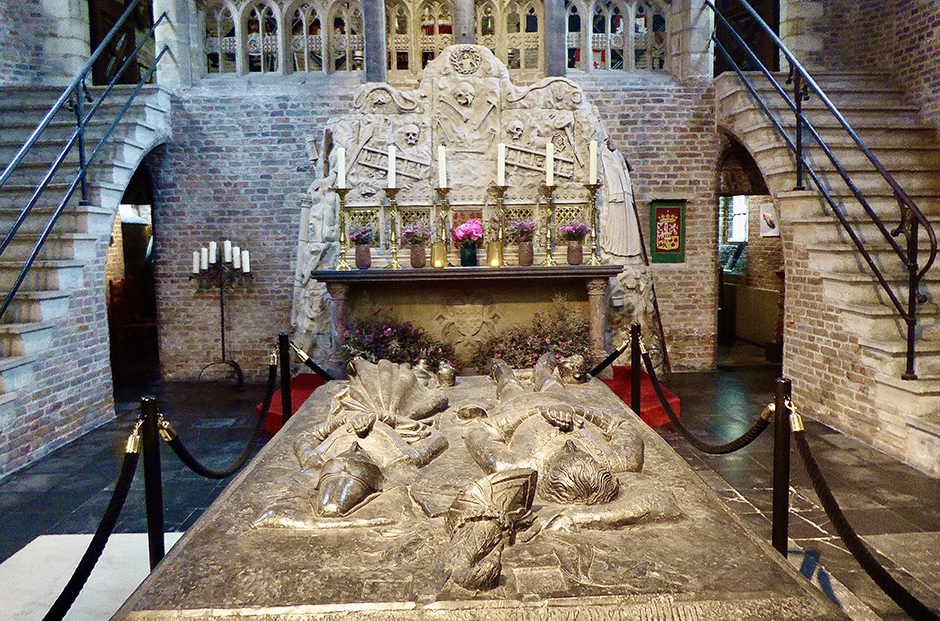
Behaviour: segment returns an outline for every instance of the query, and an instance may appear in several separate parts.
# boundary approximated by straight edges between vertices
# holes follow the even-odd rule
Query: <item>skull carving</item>
[[[475,94],[474,88],[467,82],[462,82],[454,89],[454,97],[458,104],[464,107],[469,107],[472,105]]]
[[[403,132],[405,143],[409,146],[417,146],[419,139],[420,131],[417,125],[413,124],[408,124],[403,127]]]
[[[516,119],[511,122],[507,127],[507,131],[509,135],[513,141],[517,141],[521,139],[524,131],[524,125],[520,120]]]

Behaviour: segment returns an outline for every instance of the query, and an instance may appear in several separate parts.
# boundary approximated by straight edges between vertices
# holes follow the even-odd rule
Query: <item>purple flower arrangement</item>
[[[507,236],[511,242],[533,242],[536,228],[535,221],[524,219],[519,219],[509,223],[507,227]]]
[[[591,229],[584,221],[573,221],[561,225],[558,230],[559,233],[564,241],[583,241],[586,236],[591,233]]]
[[[348,237],[350,242],[355,245],[370,245],[373,241],[375,237],[375,229],[370,225],[364,225],[353,229]]]
[[[432,234],[432,229],[421,223],[405,225],[402,229],[401,236],[403,244],[411,246],[418,245],[425,245],[429,240]]]

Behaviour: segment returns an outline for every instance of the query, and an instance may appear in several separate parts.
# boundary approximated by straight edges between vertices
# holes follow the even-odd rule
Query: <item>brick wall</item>
[[[195,378],[206,364],[221,359],[218,289],[200,288],[190,277],[193,251],[213,240],[227,239],[251,253],[252,278],[226,293],[226,357],[237,361],[249,376],[259,377],[266,371],[267,355],[280,332],[289,331],[295,260],[299,233],[300,199],[315,177],[306,147],[306,135],[320,136],[325,120],[350,106],[353,91],[346,82],[327,79],[304,85],[239,84],[239,88],[205,86],[180,93],[173,101],[173,140],[152,154],[148,161],[154,173],[155,205],[153,210],[161,365],[165,379]]]
[[[718,219],[716,166],[720,143],[714,120],[714,93],[710,82],[660,83],[640,87],[585,77],[569,76],[582,86],[588,99],[596,105],[613,142],[629,161],[645,242],[649,245],[649,211],[651,200],[678,199],[686,201],[686,256],[683,264],[657,264],[653,266],[653,276],[665,331],[667,348],[673,371],[713,368],[717,325],[717,253]]]
[[[930,123],[940,127],[940,71],[936,70],[940,62],[940,5],[930,0],[840,0],[828,3],[825,17],[826,46],[833,50],[834,60],[844,67],[857,69],[872,68],[891,73],[898,81],[923,107],[922,112]]]
[[[34,383],[39,390],[18,392],[15,404],[15,417],[0,426],[0,475],[11,472],[113,418],[112,385],[109,356],[108,327],[105,299],[105,262],[108,234],[97,243],[96,258],[85,267],[83,287],[73,293],[70,299],[70,320],[56,327],[48,348],[34,363]]]
[[[0,86],[27,84],[35,82],[41,70],[43,58],[43,40],[54,34],[54,23],[43,14],[41,0],[0,0],[0,40],[4,41],[0,48]]]
[[[761,205],[765,203],[772,203],[772,198],[768,196],[749,196],[748,227],[747,269],[744,284],[751,287],[776,291],[783,291],[782,280],[776,272],[783,267],[783,249],[780,237],[761,237]]]

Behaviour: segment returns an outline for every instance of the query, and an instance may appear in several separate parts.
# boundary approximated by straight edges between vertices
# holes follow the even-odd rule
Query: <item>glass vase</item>
[[[461,266],[477,266],[477,247],[473,244],[466,244],[460,247],[460,256]]]

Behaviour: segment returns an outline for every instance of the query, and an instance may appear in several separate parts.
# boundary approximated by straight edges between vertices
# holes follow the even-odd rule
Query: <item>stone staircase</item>
[[[846,400],[869,401],[870,417],[877,421],[862,431],[853,428],[863,406],[847,403],[843,409],[818,397],[813,411],[821,420],[870,443],[935,476],[940,475],[940,266],[935,266],[919,287],[926,300],[918,306],[915,382],[900,379],[905,369],[906,327],[885,292],[808,175],[804,176],[805,190],[796,190],[795,158],[735,75],[723,74],[716,81],[718,123],[745,146],[757,162],[779,210],[784,236],[788,283],[792,274],[808,275],[820,283],[818,300],[802,291],[787,294],[788,314],[807,314],[796,308],[833,308],[839,324],[832,331],[846,333],[857,356],[850,371],[829,376],[823,371],[805,374],[816,386],[804,386],[803,393],[811,402],[815,395],[842,391]],[[940,223],[940,147],[936,128],[925,124],[914,106],[887,74],[842,72],[812,76],[838,109],[930,221]],[[907,305],[906,273],[900,260],[843,181],[816,140],[804,130],[804,146],[811,164],[886,278],[902,304]],[[900,211],[892,190],[815,95],[803,103],[804,111],[889,231],[900,223]],[[762,76],[752,76],[761,95],[792,138],[795,132],[794,114]],[[804,334],[784,334],[790,342],[805,343]],[[784,372],[797,376],[802,370],[791,364]],[[830,352],[817,356],[823,367]],[[896,238],[903,249],[907,243],[903,235]],[[791,89],[780,76],[779,82],[789,93]],[[796,321],[793,330],[807,329]],[[921,249],[928,247],[921,234]]]
[[[76,190],[33,265],[11,306],[0,320],[0,437],[14,433],[17,419],[23,417],[22,397],[17,411],[13,411],[17,396],[37,391],[34,369],[37,362],[61,336],[61,327],[83,322],[71,301],[77,291],[91,290],[104,306],[105,282],[88,282],[87,267],[103,260],[117,207],[130,178],[146,153],[169,136],[170,93],[158,87],[148,85],[136,99],[102,151],[96,156],[89,172],[89,204],[80,205],[80,190]],[[62,109],[0,192],[0,234],[5,235],[75,128],[75,113]],[[31,86],[0,88],[0,169],[5,168],[61,93],[61,89]],[[55,208],[63,198],[78,166],[77,148],[73,150],[52,179],[51,184],[0,259],[0,290],[5,297]],[[118,87],[98,110],[86,134],[86,153],[92,150],[130,94],[129,87]],[[96,89],[91,89],[92,98],[98,95]]]

